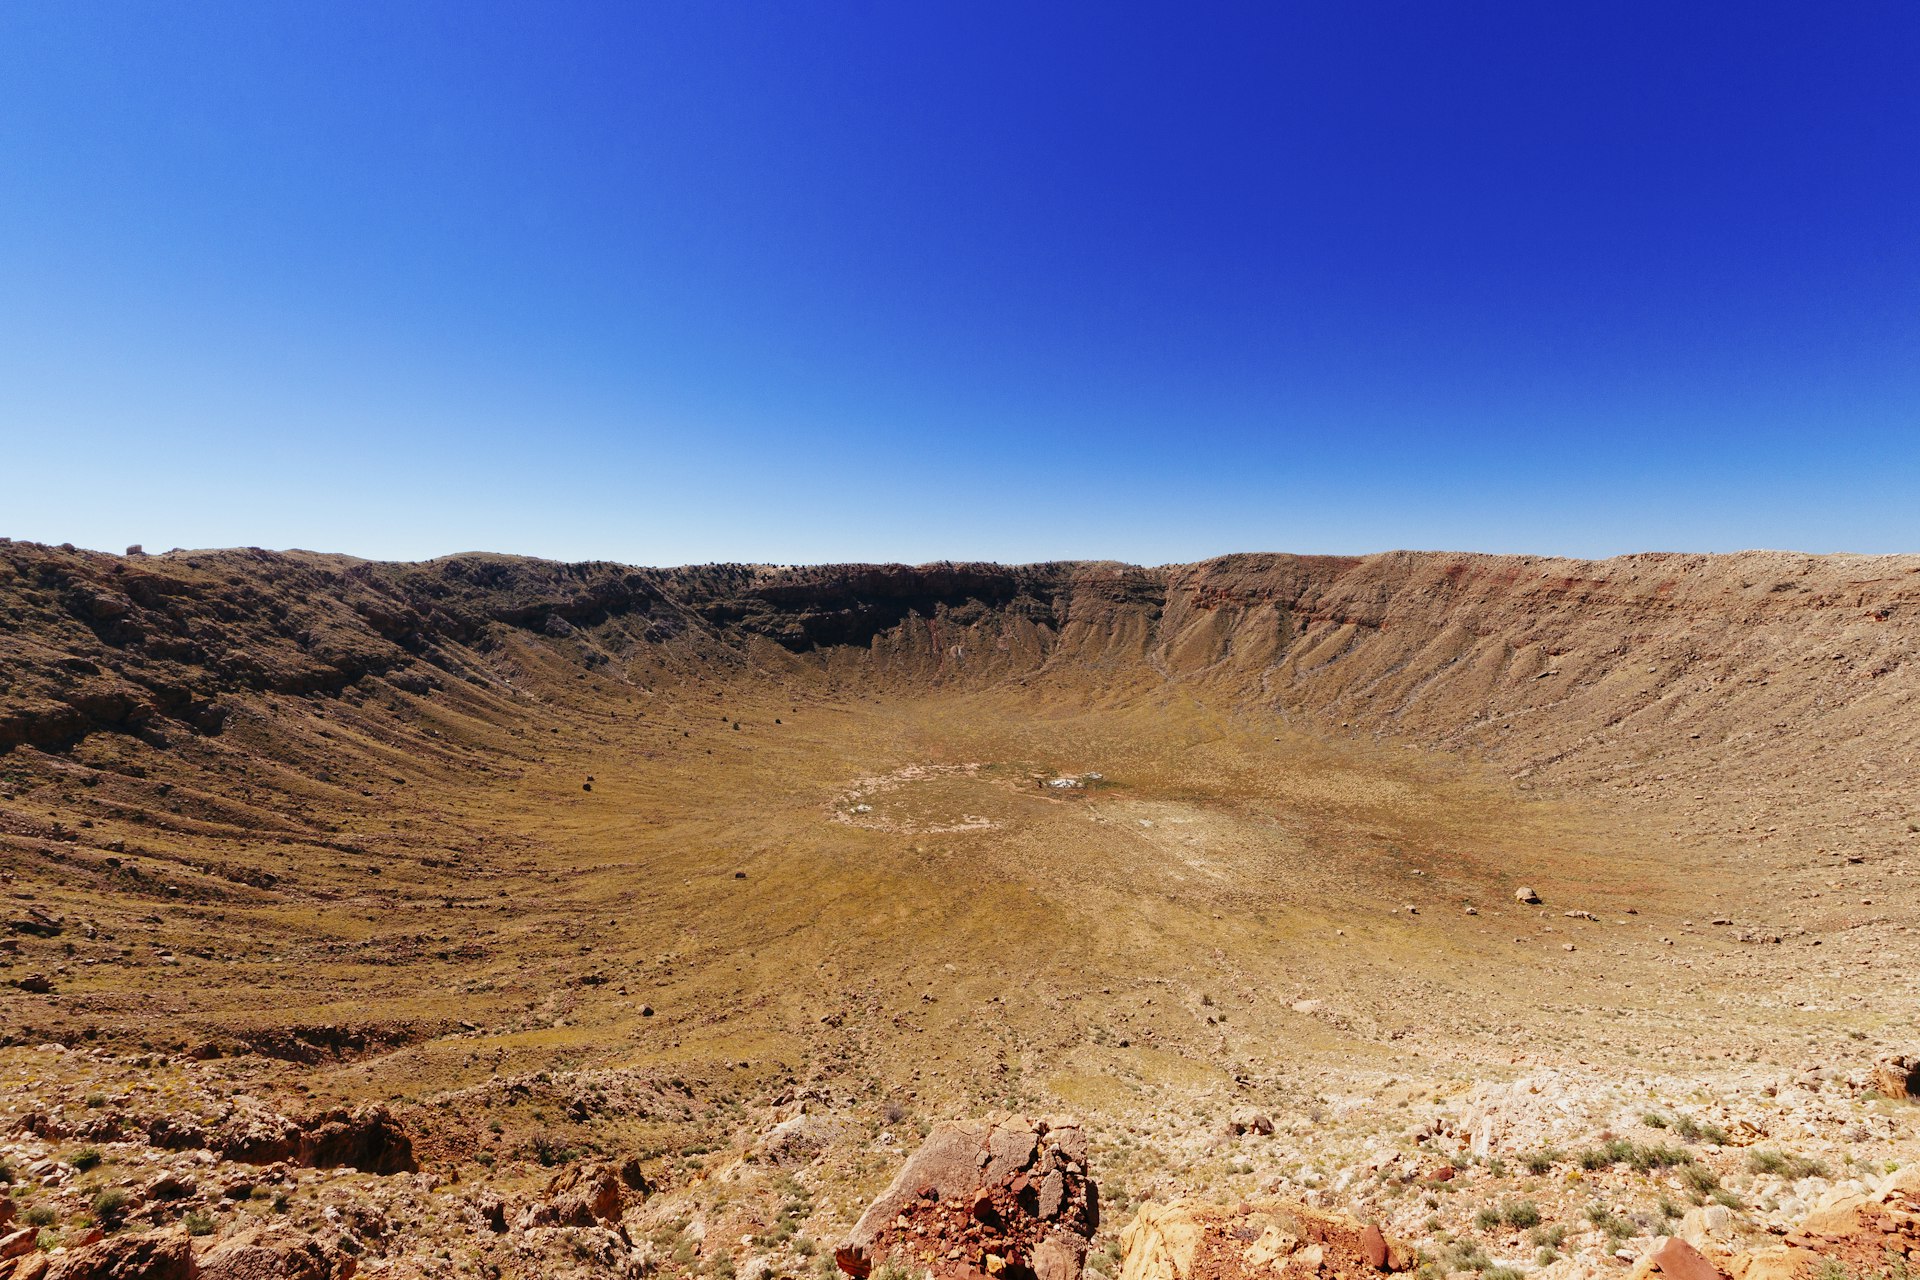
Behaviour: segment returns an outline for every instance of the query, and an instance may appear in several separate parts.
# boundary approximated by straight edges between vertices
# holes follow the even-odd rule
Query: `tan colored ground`
[[[188,679],[230,713],[220,734],[87,729],[73,744],[0,753],[0,856],[11,919],[38,908],[60,932],[16,931],[0,980],[46,977],[52,991],[3,993],[15,1111],[88,1092],[44,1041],[130,1054],[211,1055],[180,1088],[220,1077],[289,1112],[327,1100],[393,1102],[418,1133],[425,1168],[520,1186],[544,1177],[535,1146],[646,1157],[666,1182],[691,1187],[701,1150],[747,1147],[798,1098],[853,1125],[817,1167],[813,1231],[850,1220],[918,1122],[1000,1106],[1083,1113],[1111,1169],[1137,1191],[1244,1190],[1359,1158],[1411,1108],[1542,1067],[1696,1080],[1701,1096],[1814,1068],[1858,1069],[1911,1036],[1914,908],[1914,565],[1779,558],[1567,567],[1534,560],[1223,561],[1170,572],[1088,566],[1018,588],[1040,606],[936,604],[857,643],[781,647],[759,609],[829,612],[839,598],[784,605],[769,572],[686,571],[643,619],[623,605],[556,635],[530,624],[435,633],[424,568],[361,580],[347,562],[155,557],[129,571],[189,582],[206,608],[251,590],[229,622],[203,613],[174,620],[201,647],[243,632],[264,676],[250,689],[211,659],[158,656],[161,606],[136,610],[142,641],[102,643],[113,622],[74,628],[73,592],[104,590],[117,560],[10,545],[8,699],[51,707],[74,681]],[[427,620],[431,665],[367,631],[366,580]],[[1310,1126],[1253,1148],[1245,1174],[1216,1131],[1236,1101]],[[299,693],[328,662],[365,668],[336,692]],[[633,1095],[599,1109],[569,1104],[582,1088]],[[510,589],[482,585],[445,598],[449,612]],[[510,582],[516,600],[562,586]]]

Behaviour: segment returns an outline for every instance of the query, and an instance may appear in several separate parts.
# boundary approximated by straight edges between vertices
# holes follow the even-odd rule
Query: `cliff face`
[[[1920,733],[1914,653],[1920,641],[1920,557],[1640,555],[1601,561],[1400,552],[1360,558],[1241,555],[1154,570],[1114,564],[634,568],[470,554],[417,564],[378,564],[334,556],[245,550],[124,557],[8,542],[0,548],[0,746],[64,747],[94,731],[218,733],[225,704],[252,691],[319,694],[379,675],[416,690],[471,675],[474,658],[519,633],[598,667],[653,651],[721,657],[742,673],[784,651],[794,661],[895,688],[985,688],[1020,679],[1084,684],[1091,694],[1145,693],[1172,682],[1333,727],[1392,734],[1488,756],[1515,769],[1619,782],[1656,760],[1683,770],[1788,757],[1827,783],[1882,780],[1903,790]]]

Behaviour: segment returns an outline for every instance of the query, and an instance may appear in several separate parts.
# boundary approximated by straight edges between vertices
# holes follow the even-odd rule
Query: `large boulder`
[[[53,1260],[44,1273],[44,1280],[192,1280],[198,1274],[189,1237],[182,1231],[173,1230],[137,1235],[110,1237],[82,1247]]]
[[[777,1166],[794,1166],[807,1164],[818,1158],[832,1143],[844,1135],[851,1127],[845,1122],[829,1117],[804,1112],[790,1116],[777,1124],[762,1139],[759,1149],[760,1159]]]
[[[220,1241],[199,1260],[199,1280],[349,1280],[356,1268],[355,1258],[337,1249],[325,1247],[318,1240],[297,1231],[254,1228]]]
[[[1388,1240],[1377,1227],[1346,1216],[1288,1203],[1227,1207],[1177,1200],[1169,1204],[1145,1203],[1121,1235],[1122,1254],[1120,1280],[1241,1280],[1262,1275],[1302,1280],[1317,1276],[1343,1280],[1408,1269],[1414,1261],[1411,1251]]]
[[[888,1187],[867,1209],[835,1254],[841,1270],[860,1280],[886,1260],[941,1277],[995,1276],[998,1280],[1079,1280],[1089,1239],[1098,1223],[1098,1191],[1087,1170],[1087,1135],[1076,1120],[997,1115],[979,1121],[949,1122],[936,1127]]]
[[[571,1165],[550,1181],[542,1198],[527,1207],[520,1217],[522,1227],[558,1226],[589,1227],[604,1224],[618,1224],[625,1210],[626,1200],[622,1175],[611,1164],[594,1163]]]
[[[1873,1087],[1881,1094],[1894,1099],[1920,1098],[1920,1055],[1909,1054],[1884,1057],[1875,1063],[1871,1075]]]

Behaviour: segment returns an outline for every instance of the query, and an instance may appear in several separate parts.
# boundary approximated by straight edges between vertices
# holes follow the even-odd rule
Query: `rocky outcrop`
[[[612,1165],[600,1163],[572,1165],[549,1181],[543,1197],[526,1207],[517,1222],[521,1227],[592,1226],[619,1223],[626,1207],[626,1183]]]
[[[1835,1191],[1779,1243],[1756,1249],[1729,1248],[1725,1242],[1687,1231],[1660,1241],[1635,1263],[1625,1280],[1647,1280],[1656,1275],[1676,1280],[1817,1280],[1821,1277],[1903,1274],[1920,1259],[1920,1166],[1899,1171],[1875,1194]]]
[[[311,1117],[304,1122],[299,1151],[300,1162],[317,1167],[346,1167],[381,1175],[417,1171],[410,1138],[384,1106],[371,1105],[350,1112],[341,1108]]]
[[[181,1230],[109,1238],[87,1245],[51,1261],[41,1280],[192,1280],[198,1274],[189,1237]]]
[[[1387,1240],[1376,1226],[1295,1204],[1208,1206],[1178,1199],[1170,1204],[1145,1203],[1121,1234],[1122,1257],[1119,1280],[1268,1280],[1271,1276],[1307,1280],[1312,1277],[1359,1278],[1412,1267],[1412,1252]]]
[[[254,1228],[224,1239],[209,1249],[199,1261],[199,1280],[348,1280],[356,1271],[356,1260],[349,1254],[326,1247],[312,1237],[294,1231]]]
[[[1891,1098],[1920,1098],[1920,1053],[1887,1056],[1875,1062],[1871,1074],[1872,1087],[1884,1096]]]
[[[1036,1120],[1017,1115],[997,1115],[981,1121],[951,1122],[936,1126],[885,1191],[867,1209],[834,1256],[842,1272],[861,1280],[887,1260],[940,1277],[994,1276],[1012,1280],[1078,1280],[1089,1240],[1098,1223],[1098,1190],[1087,1170],[1087,1137],[1076,1120],[1056,1118]]]
[[[761,1159],[769,1164],[792,1167],[807,1164],[815,1159],[850,1128],[845,1121],[805,1112],[781,1120],[766,1135],[760,1144],[758,1153]]]
[[[226,1119],[210,1126],[173,1114],[152,1117],[141,1124],[151,1145],[164,1149],[206,1148],[226,1159],[249,1164],[291,1163],[323,1168],[345,1167],[383,1175],[417,1170],[410,1136],[384,1106],[370,1105],[352,1111],[342,1108],[294,1119],[255,1104],[236,1105]]]

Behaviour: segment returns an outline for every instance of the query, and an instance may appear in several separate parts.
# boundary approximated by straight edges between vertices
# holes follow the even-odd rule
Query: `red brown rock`
[[[520,1217],[520,1226],[576,1226],[581,1227],[618,1223],[625,1209],[623,1179],[613,1166],[605,1164],[572,1165],[550,1181],[542,1200],[529,1206]]]
[[[46,1280],[192,1280],[198,1274],[189,1238],[182,1232],[168,1231],[106,1239],[83,1247],[52,1261],[44,1273]]]
[[[22,1256],[33,1251],[37,1246],[38,1229],[30,1226],[18,1229],[8,1234],[0,1235],[0,1260],[10,1259]]]
[[[1098,1189],[1087,1174],[1087,1136],[1076,1121],[1000,1115],[981,1121],[947,1123],[936,1127],[883,1193],[868,1208],[835,1255],[842,1272],[861,1280],[887,1259],[950,1280],[985,1274],[1008,1280],[1080,1280],[1089,1239],[1098,1223]]]
[[[1389,1246],[1383,1234],[1377,1225],[1369,1223],[1361,1235],[1360,1246],[1364,1258],[1368,1265],[1376,1270],[1385,1271],[1389,1269],[1388,1264],[1390,1256]]]
[[[327,1249],[312,1237],[292,1231],[255,1228],[219,1242],[199,1260],[199,1280],[349,1280],[356,1268],[356,1259],[340,1251]]]
[[[1676,1236],[1668,1238],[1652,1255],[1652,1266],[1661,1274],[1677,1280],[1726,1280],[1724,1274],[1696,1248]]]

